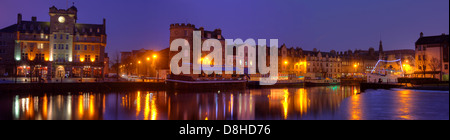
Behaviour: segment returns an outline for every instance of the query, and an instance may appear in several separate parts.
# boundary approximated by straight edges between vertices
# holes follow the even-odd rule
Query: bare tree
[[[115,51],[112,57],[112,61],[110,61],[110,62],[116,73],[116,81],[119,81],[120,69],[119,70],[120,64],[120,55],[118,51]]]
[[[429,61],[428,65],[432,71],[433,72],[434,72],[440,69],[441,65],[441,61],[438,59],[434,57]],[[433,75],[433,78],[435,78],[435,74],[431,74]]]

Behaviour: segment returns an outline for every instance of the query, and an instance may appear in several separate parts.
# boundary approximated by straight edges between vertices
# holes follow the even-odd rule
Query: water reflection
[[[96,119],[115,120],[217,120],[250,120],[307,119],[350,119],[354,120],[367,119],[363,116],[364,104],[366,101],[356,94],[360,92],[358,87],[342,86],[332,86],[330,87],[296,88],[276,89],[263,89],[247,90],[239,92],[192,93],[170,93],[162,91],[157,92],[151,91],[140,91],[128,93],[77,93],[32,95],[15,95],[11,97],[6,97],[13,100],[10,108],[12,109],[12,119],[23,120],[92,120]],[[402,119],[414,119],[410,116],[412,103],[409,91],[402,91],[393,100],[398,101],[395,110]],[[348,97],[348,106],[345,107],[349,114],[349,118],[342,118],[338,112],[341,105]]]

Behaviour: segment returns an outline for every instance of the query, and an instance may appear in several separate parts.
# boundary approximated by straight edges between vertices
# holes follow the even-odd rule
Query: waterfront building
[[[49,10],[50,21],[46,22],[38,21],[36,17],[32,17],[30,22],[22,19],[22,14],[18,14],[17,19],[17,23],[7,27],[0,29],[0,74],[7,76],[15,76],[40,77],[44,79],[72,77],[103,77],[105,72],[105,49],[107,41],[106,28],[106,20],[103,18],[103,24],[85,24],[77,23],[77,8],[73,6],[67,9],[58,9],[53,5]]]
[[[409,76],[413,73],[414,61],[414,57],[415,51],[407,49],[399,50],[384,50],[382,41],[380,40],[378,52],[372,47],[367,50],[357,50],[353,51],[349,50],[344,52],[340,52],[339,55],[342,59],[342,77],[355,77],[364,78],[367,74],[372,73],[378,73],[383,75],[397,73],[401,73],[405,76]]]
[[[432,78],[436,78],[442,81],[449,81],[449,49],[448,51],[449,43],[449,35],[444,34],[435,36],[424,36],[423,33],[420,33],[420,38],[416,41],[415,46],[416,53],[415,54],[416,71],[414,73],[415,77]]]
[[[180,24],[176,23],[178,24],[171,24],[170,27],[170,43],[176,39],[185,39],[189,42],[190,48],[190,62],[198,61],[204,63],[212,63],[212,60],[208,60],[210,59],[205,56],[212,52],[213,51],[202,51],[201,54],[201,59],[197,60],[194,60],[193,53],[194,52],[193,47],[193,32],[196,31],[200,31],[201,33],[201,43],[203,44],[204,41],[208,39],[215,39],[219,40],[222,46],[225,46],[225,39],[222,35],[222,30],[220,29],[216,29],[213,31],[208,31],[203,28],[205,27],[196,28],[195,25],[189,24]],[[195,79],[195,78],[204,77],[217,77],[215,78],[224,77],[230,77],[233,75],[226,75],[224,72],[220,75],[216,74],[212,74],[207,76],[203,71],[202,74],[192,74],[194,68],[192,64],[190,67],[191,74],[182,74],[182,75],[187,76],[189,76]],[[170,51],[169,54],[169,60],[171,60],[176,54],[180,53],[180,51]],[[222,47],[222,63],[224,67],[225,61],[225,47]],[[180,60],[179,65],[181,65],[181,61]],[[246,53],[245,56],[249,56]],[[243,44],[239,44],[237,45],[241,45]],[[237,62],[233,63],[236,64]],[[246,64],[248,64],[247,61]],[[210,62],[205,62],[208,61]]]
[[[332,78],[336,79],[341,77],[342,63],[340,58],[335,51],[325,52],[318,51],[317,49],[313,49],[313,51],[306,51],[299,47],[295,48],[288,48],[283,44],[279,50],[279,70],[281,78],[286,77],[286,73],[288,78],[283,78],[286,80],[296,80],[304,78],[307,79],[319,79]]]

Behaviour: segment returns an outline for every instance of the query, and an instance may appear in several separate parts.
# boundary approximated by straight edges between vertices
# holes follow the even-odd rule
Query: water
[[[376,120],[380,119],[385,120],[436,119],[449,120],[449,92],[438,92],[403,90],[372,90],[359,94],[359,87],[349,86],[331,86],[329,87],[295,88],[277,89],[256,89],[232,92],[188,93],[171,93],[163,91],[141,91],[122,93],[70,93],[52,94],[48,93],[38,94],[17,94],[1,93],[0,98],[0,119],[25,120],[317,120],[359,120],[363,119]]]

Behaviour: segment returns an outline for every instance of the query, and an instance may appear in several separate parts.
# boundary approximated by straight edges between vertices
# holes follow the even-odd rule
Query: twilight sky
[[[424,32],[425,36],[438,35],[449,32],[449,0],[378,0],[374,1],[362,0],[113,0],[69,0],[69,8],[73,1],[78,9],[78,23],[89,23],[102,24],[102,18],[107,18],[107,25],[108,43],[106,51],[110,53],[117,51],[128,51],[142,48],[160,50],[169,46],[169,26],[173,23],[191,23],[199,27],[203,26],[207,30],[222,29],[223,37],[231,39],[241,38],[268,39],[279,39],[280,45],[284,43],[289,47],[294,46],[301,47],[306,50],[311,50],[315,48],[322,51],[328,51],[332,49],[339,51],[344,51],[350,49],[367,49],[372,46],[377,49],[381,34],[385,50],[400,49],[413,49],[414,43],[418,38],[420,32]],[[17,13],[23,13],[23,20],[31,20],[31,16],[37,16],[38,21],[49,21],[48,8],[54,5],[58,8],[66,8],[66,0],[0,0],[0,29],[17,22]]]

